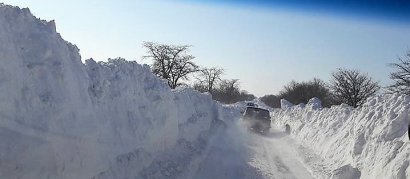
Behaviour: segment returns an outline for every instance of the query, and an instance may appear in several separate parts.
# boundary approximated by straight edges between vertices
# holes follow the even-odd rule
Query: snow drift
[[[35,18],[29,10],[0,4],[0,78],[0,178],[120,178],[133,177],[168,178],[177,177],[195,155],[200,151],[201,145],[205,145],[214,122],[222,118],[223,109],[208,96],[189,89],[181,89],[173,91],[162,81],[152,74],[148,66],[119,59],[98,63],[93,60],[88,60],[83,64],[76,46],[63,40],[57,32],[53,21],[49,22]]]
[[[281,104],[285,104],[282,109],[275,110],[272,114],[273,123],[279,126],[289,124],[292,130],[291,135],[315,151],[320,155],[332,162],[330,167],[334,169],[332,176],[335,178],[359,178],[394,178],[401,179],[410,178],[410,169],[409,165],[410,157],[410,146],[407,136],[407,127],[409,123],[409,118],[410,96],[395,94],[393,95],[381,95],[370,99],[360,108],[355,109],[347,105],[332,106],[331,108],[320,108],[320,101],[313,99],[305,107],[288,105],[284,100]]]

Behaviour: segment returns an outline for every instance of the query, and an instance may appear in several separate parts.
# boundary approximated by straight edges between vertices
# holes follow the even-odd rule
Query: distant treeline
[[[325,107],[329,107],[332,105],[337,105],[343,103],[355,107],[361,106],[366,100],[368,98],[380,92],[380,89],[383,89],[382,93],[398,93],[410,95],[410,50],[408,50],[404,57],[399,57],[397,61],[388,64],[389,67],[393,68],[393,72],[391,72],[389,77],[393,81],[392,85],[381,88],[379,84],[366,74],[359,71],[360,70],[339,69],[332,73],[332,79],[328,83],[316,78],[310,81],[300,82],[292,81],[287,85],[276,95],[266,95],[260,98],[261,101],[274,108],[280,108],[280,99],[285,99],[295,104],[304,103],[306,104],[310,98],[317,97],[322,100],[322,105]]]
[[[161,78],[167,80],[169,86],[173,89],[182,85],[191,87],[201,92],[207,92],[211,94],[213,99],[227,104],[247,100],[252,100],[256,97],[246,91],[240,89],[239,79],[222,79],[225,69],[214,67],[201,67],[193,62],[194,56],[188,54],[189,45],[175,45],[159,44],[151,42],[144,42],[143,46],[147,49],[147,55],[142,58],[148,58],[152,60],[151,69],[154,74]],[[292,81],[283,87],[279,94],[274,95],[272,94],[261,97],[260,100],[274,108],[280,108],[280,99],[285,99],[294,104],[307,103],[310,98],[317,97],[322,101],[322,106],[327,107],[343,103],[356,107],[361,106],[367,98],[379,92],[381,88],[378,82],[374,80],[367,74],[355,69],[347,69],[339,68],[331,74],[332,78],[329,82],[325,82],[321,79],[315,78],[309,81],[298,82]],[[396,70],[389,75],[394,82],[393,84],[383,88],[385,93],[399,92],[398,93],[410,94],[410,50],[404,57],[397,60],[399,61],[388,65]]]

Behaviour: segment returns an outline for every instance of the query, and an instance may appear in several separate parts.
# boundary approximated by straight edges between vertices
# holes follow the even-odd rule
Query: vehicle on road
[[[261,133],[262,134],[266,134],[268,133],[270,128],[271,128],[271,119],[269,111],[261,108],[248,106],[245,111],[243,115],[243,119],[248,128],[255,132]]]

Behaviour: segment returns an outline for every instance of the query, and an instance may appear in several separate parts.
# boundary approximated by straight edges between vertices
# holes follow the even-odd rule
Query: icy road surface
[[[323,167],[320,166],[322,161],[309,153],[301,147],[296,146],[283,131],[275,129],[271,129],[270,133],[266,135],[260,135],[246,130],[240,126],[236,129],[228,129],[216,137],[201,159],[198,160],[197,164],[192,166],[193,173],[189,175],[189,178],[214,178],[212,179],[222,178],[249,179],[247,178],[258,179],[272,178],[285,179],[300,179],[319,178],[326,177]],[[313,177],[312,172],[316,174]]]

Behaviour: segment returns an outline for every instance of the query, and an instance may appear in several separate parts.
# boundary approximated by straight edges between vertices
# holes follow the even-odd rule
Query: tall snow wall
[[[165,176],[176,176],[182,171],[160,166],[153,166],[154,161],[161,160],[155,156],[162,155],[168,157],[177,156],[188,161],[193,152],[207,134],[213,121],[220,119],[221,107],[208,96],[189,89],[171,90],[166,84],[151,73],[148,66],[119,59],[106,62],[96,62],[90,59],[83,64],[77,47],[63,40],[57,32],[53,21],[48,22],[34,17],[29,10],[0,4],[0,67],[0,178],[111,178],[119,178],[144,176],[150,178]],[[180,165],[175,163],[173,167],[180,169],[187,165],[186,161]]]
[[[407,136],[407,129],[409,122],[409,118],[410,96],[394,94],[395,95],[382,95],[371,98],[360,108],[355,109],[347,105],[332,106],[331,108],[315,108],[307,106],[303,107],[295,106],[273,111],[272,118],[274,123],[279,126],[283,126],[287,124],[291,125],[291,135],[298,140],[308,146],[329,161],[332,168],[336,172],[348,166],[359,170],[361,174],[361,178],[373,179],[378,178],[382,179],[389,178],[403,179],[410,178],[410,169],[409,165],[410,157],[410,143]]]

